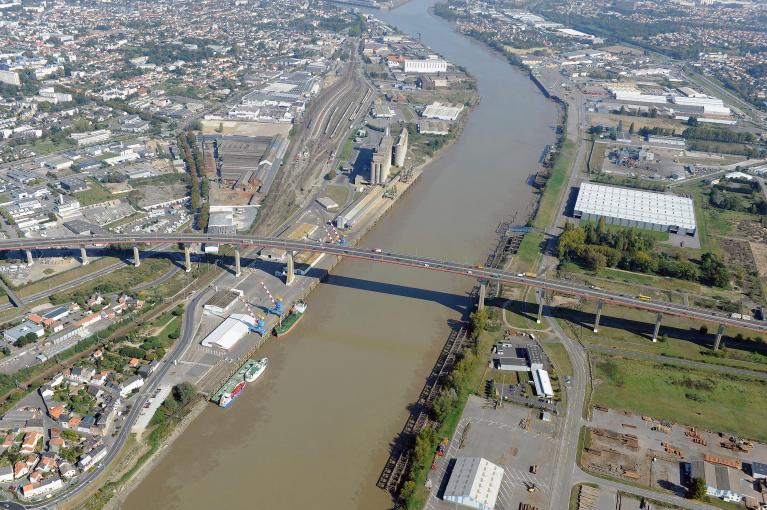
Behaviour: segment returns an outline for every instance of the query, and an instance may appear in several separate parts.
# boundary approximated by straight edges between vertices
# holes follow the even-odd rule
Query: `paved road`
[[[767,333],[767,322],[739,319],[717,310],[712,310],[657,300],[648,300],[583,285],[579,283],[550,278],[543,278],[474,266],[453,262],[385,252],[379,249],[372,250],[341,245],[300,240],[296,241],[272,237],[241,235],[226,235],[187,233],[169,233],[165,234],[111,234],[87,237],[79,236],[69,236],[41,239],[12,239],[0,240],[0,250],[43,249],[115,244],[120,245],[164,245],[169,243],[204,244],[275,248],[291,252],[313,252],[404,266],[427,270],[449,273],[477,279],[536,288],[558,294],[576,296],[591,300],[687,318],[693,320],[741,328],[761,333]]]

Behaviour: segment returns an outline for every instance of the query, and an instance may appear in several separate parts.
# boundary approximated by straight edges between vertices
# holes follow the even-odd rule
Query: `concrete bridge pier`
[[[657,342],[658,335],[663,315],[662,313],[658,312],[656,317],[656,321],[654,329],[654,331],[652,339],[653,342]]]
[[[89,261],[85,247],[80,247],[80,252],[81,264],[83,265],[87,265]]]
[[[240,253],[239,249],[235,249],[234,253],[235,267],[235,276],[237,277],[241,276],[241,268]]]
[[[540,289],[536,289],[536,292],[539,304],[537,317],[536,322],[537,324],[541,324],[542,322],[544,302],[543,298],[543,294]]]
[[[286,285],[291,285],[295,278],[295,274],[293,254],[288,252],[287,256],[286,271]]]
[[[603,305],[603,301],[599,300],[598,302],[597,300],[597,308],[595,321],[593,331],[595,333],[597,333],[601,316]]]
[[[140,265],[140,255],[139,248],[135,245],[133,248],[133,259],[134,267],[139,267]]]
[[[724,324],[719,324],[718,330],[716,336],[714,345],[713,350],[716,351],[719,349],[720,344],[723,334],[725,328]]]
[[[27,261],[27,265],[29,266],[33,265],[34,261],[33,259],[32,252],[29,250],[25,250],[25,253]]]
[[[478,299],[477,307],[477,311],[482,311],[485,307],[485,303],[487,288],[486,282],[480,282],[479,292]]]
[[[190,272],[192,268],[191,263],[190,249],[188,245],[184,245],[184,262],[185,272]],[[239,256],[238,258],[238,268],[239,266]]]

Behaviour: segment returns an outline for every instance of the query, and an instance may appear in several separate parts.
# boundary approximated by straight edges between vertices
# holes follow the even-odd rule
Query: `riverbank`
[[[397,181],[391,185],[397,188],[396,199],[383,199],[355,229],[348,239],[349,243],[353,245],[360,243],[377,224],[394,209],[395,205],[399,204],[402,198],[407,195],[415,183],[420,181],[422,175],[443,157],[447,150],[453,146],[460,138],[467,120],[480,100],[478,93],[470,106],[466,110],[456,125],[455,135],[449,140],[433,155],[427,158],[420,164],[412,170],[410,179],[406,182]],[[120,488],[115,490],[116,494],[104,508],[119,508],[136,488],[144,481],[154,467],[158,465],[169,452],[171,448],[164,448],[176,440],[206,408],[206,402],[201,402],[182,421],[175,425],[172,434],[163,442],[164,446],[156,451],[147,459],[138,467],[132,475]],[[298,299],[306,300],[321,282],[326,280],[333,270],[342,259],[338,257],[326,257],[327,261],[322,264],[322,277],[304,280]]]
[[[315,289],[308,302],[310,312],[297,332],[284,341],[267,343],[262,353],[275,361],[259,392],[246,392],[226,414],[211,408],[202,413],[170,448],[171,452],[123,505],[126,510],[156,505],[194,510],[220,506],[240,508],[248,504],[250,494],[259,493],[259,504],[271,508],[349,508],[377,510],[391,506],[391,496],[374,486],[389,453],[388,443],[402,428],[410,404],[421,389],[440,352],[450,328],[475,301],[466,297],[467,281],[434,272],[346,260],[327,276],[326,284]],[[366,246],[471,263],[484,263],[483,249],[494,244],[496,221],[514,209],[528,210],[531,199],[528,177],[542,147],[553,138],[554,110],[524,75],[502,64],[500,58],[466,38],[455,36],[443,22],[425,13],[430,0],[414,0],[398,10],[374,14],[412,34],[420,32],[425,43],[448,60],[466,68],[477,81],[482,100],[471,112],[458,138],[425,166],[412,193],[401,193],[395,208],[388,200],[361,241]],[[208,486],[221,488],[211,495]]]

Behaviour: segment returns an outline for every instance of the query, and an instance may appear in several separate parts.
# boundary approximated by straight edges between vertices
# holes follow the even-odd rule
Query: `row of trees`
[[[654,274],[693,281],[699,281],[707,286],[728,287],[730,279],[730,273],[721,257],[709,252],[703,254],[698,265],[677,255],[669,255],[655,250],[655,240],[651,235],[632,228],[624,229],[607,230],[604,218],[600,218],[596,226],[590,223],[578,228],[568,223],[558,241],[558,255],[561,260],[572,262],[590,270],[598,271],[607,267],[615,267],[634,272]]]
[[[209,190],[208,182],[204,175],[203,170],[204,166],[202,155],[197,144],[194,133],[190,131],[187,135],[179,134],[177,137],[177,144],[180,149],[191,179],[191,205],[192,213],[197,215],[197,228],[204,231],[207,227],[209,215],[209,206],[207,198]],[[205,201],[203,205],[203,198]]]

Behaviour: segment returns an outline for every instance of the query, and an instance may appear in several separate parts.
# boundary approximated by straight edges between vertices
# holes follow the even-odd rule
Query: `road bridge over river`
[[[693,320],[719,324],[714,349],[718,347],[725,326],[740,328],[760,333],[767,333],[767,322],[749,320],[732,316],[725,312],[617,293],[564,280],[531,276],[453,262],[409,255],[392,253],[379,249],[374,250],[308,240],[291,240],[272,237],[223,234],[171,233],[167,234],[120,234],[55,237],[40,239],[0,239],[0,251],[17,250],[26,250],[28,262],[32,263],[31,250],[59,249],[64,248],[80,249],[83,263],[87,263],[87,248],[106,245],[132,247],[134,264],[140,264],[140,247],[147,245],[168,245],[172,243],[184,245],[186,269],[191,269],[189,246],[193,244],[220,245],[230,245],[234,247],[235,273],[240,274],[240,247],[274,248],[288,252],[288,284],[293,280],[292,254],[299,252],[312,252],[403,266],[458,275],[486,282],[495,281],[507,284],[530,287],[554,294],[575,296],[598,302],[594,331],[598,329],[602,306],[606,303],[655,312],[657,316],[653,339],[657,339],[658,332],[663,315],[671,315]],[[537,316],[540,322],[543,311],[542,299]]]

